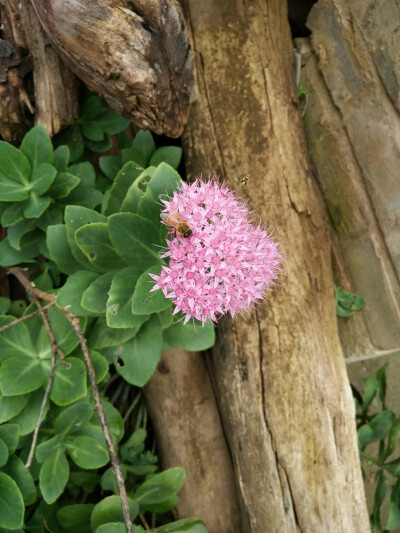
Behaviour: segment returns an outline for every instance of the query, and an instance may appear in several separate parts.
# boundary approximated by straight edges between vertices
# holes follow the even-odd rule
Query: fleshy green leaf
[[[24,235],[25,235],[34,229],[36,225],[36,220],[22,220],[9,228],[7,234],[10,245],[17,250],[21,250],[21,241]]]
[[[39,253],[38,243],[36,242],[32,243],[28,246],[24,246],[20,251],[15,250],[10,244],[7,237],[0,242],[0,265],[5,266],[9,266],[18,265],[22,263],[31,262]]]
[[[145,160],[145,165],[148,165],[148,162],[156,149],[155,143],[152,135],[150,131],[146,130],[139,130],[134,139],[131,146],[140,152],[141,152]]]
[[[50,399],[56,404],[62,406],[70,404],[86,396],[87,392],[86,377],[86,372],[84,363],[80,359],[73,357],[68,357],[63,365],[56,367],[53,384],[50,395]]]
[[[152,156],[150,160],[150,165],[158,166],[160,163],[164,162],[172,167],[172,168],[177,169],[181,160],[182,154],[182,148],[177,146],[164,146],[157,149]]]
[[[126,532],[126,528],[124,523],[120,522],[113,522],[111,523],[106,523],[97,528],[95,533],[124,533]]]
[[[2,202],[20,202],[28,198],[29,192],[29,185],[20,183],[8,178],[0,172],[0,197]],[[1,152],[0,155],[1,158]]]
[[[40,363],[37,358],[19,356],[17,357],[10,357],[3,362],[0,368],[0,385],[1,391],[4,396],[11,396],[28,393],[37,389],[43,385],[45,377]]]
[[[0,425],[17,415],[23,410],[26,405],[28,401],[29,395],[9,396],[4,396],[0,393]]]
[[[70,162],[76,161],[76,160],[83,155],[84,149],[84,144],[83,139],[80,128],[78,124],[74,124],[66,129],[57,136],[57,139],[60,144],[68,146],[70,151]]]
[[[394,411],[386,410],[380,412],[376,415],[370,420],[369,424],[373,431],[373,440],[378,440],[386,438],[386,437],[395,418]]]
[[[85,146],[91,151],[97,153],[105,152],[109,150],[112,146],[112,141],[111,137],[107,134],[105,134],[104,139],[99,141],[94,141],[87,138],[85,138]]]
[[[124,522],[120,498],[118,495],[113,495],[105,498],[96,505],[91,516],[91,523],[92,531],[96,531],[101,525],[111,522]],[[134,520],[138,514],[139,510],[138,505],[132,499],[128,497],[128,503],[132,520]]]
[[[4,180],[4,176],[15,182],[25,186],[29,184],[31,172],[31,166],[26,156],[19,150],[10,144],[2,141],[0,141],[0,171],[3,175],[1,181],[2,183]],[[1,201],[4,201],[3,196]]]
[[[93,409],[91,405],[85,402],[80,402],[65,409],[60,413],[55,422],[55,429],[58,433],[66,435],[74,433],[80,430],[83,425],[92,417]]]
[[[163,335],[166,342],[171,346],[176,346],[188,351],[198,351],[205,350],[213,346],[215,341],[215,328],[213,324],[208,322],[203,326],[197,319],[195,327],[191,321],[184,326],[182,321],[173,324],[168,328],[163,331]]]
[[[21,436],[27,435],[33,431],[37,422],[43,398],[43,390],[40,389],[30,394],[28,403],[24,409],[16,416],[10,421],[17,424],[18,424],[20,428],[20,432]],[[49,405],[47,401],[41,420],[43,420],[45,417],[49,408]]]
[[[132,313],[141,315],[144,314],[158,313],[172,306],[171,301],[166,298],[161,290],[150,292],[155,283],[155,281],[150,277],[149,273],[160,275],[161,269],[161,265],[155,265],[150,268],[140,276],[135,287],[132,302]]]
[[[72,254],[67,238],[67,233],[66,226],[62,224],[48,226],[46,242],[50,253],[50,258],[54,261],[61,272],[68,274],[72,274],[82,269],[81,264],[76,261]]]
[[[9,530],[14,530],[23,526],[24,514],[25,509],[23,499],[20,491],[16,483],[11,477],[0,471],[0,526]]]
[[[203,521],[198,519],[190,518],[186,518],[181,520],[164,525],[154,529],[155,532],[164,533],[179,533],[183,532],[188,533],[207,533],[207,529]]]
[[[84,254],[95,270],[103,273],[119,270],[127,265],[116,252],[110,239],[107,224],[102,222],[88,224],[78,229],[75,234],[75,241],[80,249]]]
[[[101,192],[95,188],[95,183],[96,175],[93,166],[88,161],[72,165],[68,170],[69,173],[74,175],[81,179],[80,183],[71,192],[65,199],[64,202],[69,205],[81,206],[92,209],[101,203],[103,196]]]
[[[26,200],[24,209],[23,213],[26,218],[39,218],[49,206],[51,202],[51,197],[47,195],[39,196],[32,190],[29,195],[28,199]]]
[[[41,467],[39,479],[39,484],[44,500],[49,504],[50,504],[57,500],[64,490],[68,480],[69,474],[69,465],[64,452],[59,448],[54,454],[47,458]]]
[[[26,156],[30,163],[33,173],[40,164],[45,163],[53,164],[53,147],[49,136],[44,126],[40,124],[30,129],[23,139],[20,149],[22,153]]]
[[[82,295],[91,283],[98,277],[97,273],[82,270],[69,276],[64,286],[59,291],[57,295],[57,305],[64,308],[68,308],[68,311],[79,316],[90,316],[92,313],[81,306]]]
[[[78,177],[66,172],[62,172],[57,175],[52,186],[49,191],[50,196],[54,198],[59,199],[66,198],[70,194],[72,190],[78,186],[81,180]]]
[[[123,364],[116,364],[116,368],[119,374],[123,376],[125,380],[134,385],[141,387],[145,385],[153,374],[161,358],[162,332],[161,326],[157,316],[153,315],[141,328],[138,334],[131,340],[122,345],[118,355]]]
[[[18,425],[14,423],[9,424],[3,424],[0,428],[0,439],[4,442],[7,447],[8,451],[10,455],[15,452],[19,442],[20,434],[20,429]]]
[[[72,441],[67,444],[68,451],[72,459],[80,468],[87,469],[97,469],[107,464],[109,460],[109,456],[107,452],[95,439],[85,436],[76,436]]]
[[[98,95],[91,95],[87,98],[86,98],[82,106],[80,115],[81,119],[88,120],[93,120],[99,114],[102,107],[101,101],[101,97]]]
[[[180,490],[185,478],[185,472],[183,468],[175,467],[167,470],[156,475],[142,483],[136,490],[134,499],[143,509],[147,505],[152,505],[161,503],[176,495],[176,493]]]
[[[162,260],[158,257],[158,248],[154,245],[161,244],[158,228],[149,221],[138,215],[127,213],[119,213],[109,217],[109,231],[111,239],[118,254],[130,265],[136,268],[140,274],[145,270],[155,264],[163,264]]]
[[[132,299],[134,288],[139,277],[136,268],[132,267],[128,267],[121,270],[115,274],[109,291],[109,295],[107,303],[107,323],[109,327],[120,328],[134,327],[140,323],[132,313]]]
[[[122,165],[121,158],[118,156],[107,155],[109,156],[103,156],[99,158],[99,164],[100,168],[103,172],[108,178],[113,180],[119,171]]]
[[[83,135],[88,139],[94,141],[102,141],[104,138],[104,133],[102,129],[96,123],[90,122],[81,121],[80,123]]]
[[[136,179],[139,176],[143,169],[133,162],[128,162],[118,172],[109,193],[104,211],[105,215],[110,215],[119,212],[126,195],[129,188]]]
[[[120,116],[117,112],[113,110],[106,109],[102,110],[96,118],[96,124],[105,132],[110,135],[114,135],[123,131],[130,125],[130,121]]]
[[[70,482],[77,486],[82,488],[85,492],[90,493],[94,491],[100,484],[100,476],[95,473],[80,470],[76,472],[71,472],[70,477]]]
[[[91,329],[88,338],[88,344],[95,349],[100,349],[119,345],[124,343],[135,336],[139,330],[140,326],[147,320],[148,316],[142,316],[141,321],[136,327],[120,329],[108,327],[106,321],[105,317],[100,317]]]
[[[24,501],[25,506],[30,505],[36,501],[37,494],[36,487],[31,474],[21,459],[17,456],[12,456],[2,470],[6,474],[7,474],[16,482]]]
[[[37,447],[35,453],[36,460],[40,463],[44,463],[47,458],[52,455],[56,453],[59,448],[62,447],[63,435],[60,433],[47,440],[40,443]]]
[[[59,173],[66,172],[68,166],[70,155],[70,151],[67,145],[62,145],[57,147],[54,151],[53,158],[53,165]]]
[[[9,456],[8,448],[1,438],[0,439],[0,468],[1,468],[7,463]]]
[[[74,330],[66,317],[59,309],[52,307],[47,311],[50,321],[51,327],[55,337],[58,346],[65,355],[69,355],[76,347],[79,343],[79,340],[76,335]],[[84,330],[86,325],[86,318],[80,318],[80,324],[82,329]]]
[[[13,203],[8,206],[4,211],[1,218],[1,225],[5,227],[11,226],[19,222],[24,219],[23,212],[24,207],[23,203],[19,202],[17,203]],[[0,191],[0,198],[1,196],[1,189]],[[27,198],[28,194],[24,197]]]
[[[32,189],[36,194],[40,196],[44,194],[50,187],[54,181],[57,171],[51,164],[47,163],[40,163],[35,169],[32,174]]]
[[[115,272],[110,272],[100,276],[92,282],[84,292],[82,296],[81,304],[83,308],[93,313],[102,314],[105,312],[108,295]]]
[[[140,200],[143,196],[146,190],[148,184],[150,180],[156,171],[156,167],[149,167],[140,174],[129,188],[127,192],[124,200],[120,209],[120,212],[126,212],[137,213],[138,208]]]
[[[95,504],[75,504],[73,505],[68,505],[61,508],[57,511],[57,520],[65,531],[77,533],[87,533],[90,529],[90,517]]]

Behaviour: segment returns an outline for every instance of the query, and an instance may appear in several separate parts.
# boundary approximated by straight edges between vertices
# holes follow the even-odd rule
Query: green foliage
[[[353,315],[355,311],[361,310],[365,304],[365,300],[360,296],[348,292],[335,285],[334,292],[335,296],[336,308],[336,312],[337,316],[344,317],[349,317]]]
[[[176,468],[157,474],[157,459],[146,446],[145,418],[138,418],[135,430],[124,442],[125,425],[121,415],[106,398],[110,374],[139,388],[147,383],[160,360],[162,347],[179,346],[189,350],[200,350],[214,343],[214,326],[173,324],[172,304],[160,291],[150,292],[153,282],[149,274],[159,272],[164,262],[157,251],[165,244],[160,224],[160,198],[173,192],[182,180],[176,171],[181,158],[181,149],[173,146],[157,148],[150,132],[140,131],[132,141],[124,131],[129,122],[101,105],[100,97],[91,94],[84,102],[80,118],[52,142],[43,126],[36,126],[27,133],[19,148],[0,141],[0,221],[8,234],[0,243],[0,265],[27,267],[38,288],[56,294],[56,304],[76,315],[86,338],[111,433],[125,479],[133,519],[144,513],[155,515],[169,511],[178,501],[177,494],[184,480],[184,470]],[[40,315],[30,316],[36,309],[35,304],[0,297],[0,327],[26,315],[30,318],[0,333],[0,531],[53,532],[125,532],[116,482],[109,464],[108,450],[94,405],[81,347],[70,323],[57,307],[50,308],[47,313],[59,349],[50,396],[42,413],[38,440],[31,468],[25,466],[51,370],[52,346]],[[187,519],[160,526],[157,531],[206,533],[205,525],[197,519]],[[102,155],[96,168],[92,163],[92,152],[101,153],[111,147],[113,134],[121,155]],[[134,525],[135,533],[144,531],[140,525]]]
[[[387,363],[378,372],[376,378],[367,378],[363,381],[364,385],[364,397],[353,386],[353,392],[356,400],[357,414],[358,441],[364,476],[367,469],[374,471],[375,489],[374,503],[370,518],[372,531],[381,533],[396,530],[400,525],[400,457],[398,453],[398,444],[400,437],[400,420],[392,410],[386,408],[385,401]],[[381,508],[388,496],[390,500],[389,514],[384,526],[382,522]],[[393,455],[397,449],[397,456]]]

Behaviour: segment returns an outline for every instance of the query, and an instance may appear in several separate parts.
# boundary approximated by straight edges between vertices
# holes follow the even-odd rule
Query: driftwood
[[[75,74],[85,82],[89,88],[102,96],[111,107],[143,129],[149,129],[157,133],[164,133],[172,137],[179,137],[187,120],[191,92],[193,82],[189,46],[184,23],[179,6],[174,0],[118,0],[111,2],[107,0],[92,0],[88,2],[77,2],[73,0],[31,0],[42,24],[56,50]]]
[[[157,435],[159,453],[163,468],[178,466],[184,467],[186,472],[186,480],[179,494],[179,503],[177,507],[177,518],[196,516],[204,520],[210,533],[240,533],[240,517],[233,469],[226,441],[223,432],[220,417],[203,355],[195,352],[186,352],[180,349],[172,349],[164,352],[156,372],[144,389],[149,412]]]
[[[251,179],[243,192],[262,219],[270,222],[287,258],[281,282],[260,311],[249,321],[223,319],[218,328],[218,340],[210,361],[239,488],[244,532],[271,533],[314,532],[335,533],[365,533],[369,527],[355,433],[354,406],[339,341],[334,307],[330,244],[325,218],[307,163],[305,142],[296,92],[292,43],[285,8],[281,1],[241,3],[185,0],[183,4],[194,43],[195,75],[195,96],[184,138],[184,148],[191,176],[211,173],[226,176],[232,188],[240,187],[240,178],[250,171]]]
[[[367,304],[363,310],[350,319],[340,321],[341,339],[347,358],[369,357],[397,350],[400,346],[400,165],[400,55],[400,21],[396,2],[320,0],[311,11],[307,24],[312,31],[311,40],[297,40],[298,48],[302,53],[304,66],[301,81],[307,92],[307,108],[304,116],[306,135],[312,161],[328,210],[335,246],[335,263],[339,285],[351,292],[356,292],[366,299]]]
[[[58,132],[62,127],[73,122],[78,113],[77,96],[77,80],[55,53],[41,27],[31,4],[26,0],[8,0],[0,9],[1,21],[3,25],[4,39],[0,41],[0,134],[3,139],[10,142],[20,140],[26,130],[25,119],[26,112],[34,114],[35,124],[42,123],[51,136]],[[31,72],[33,76],[33,92],[31,86]]]

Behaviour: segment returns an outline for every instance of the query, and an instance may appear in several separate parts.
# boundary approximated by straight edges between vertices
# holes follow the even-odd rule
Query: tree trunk
[[[243,193],[260,216],[271,224],[287,258],[280,283],[265,304],[249,321],[222,319],[218,329],[218,342],[212,353],[210,362],[240,491],[243,528],[245,532],[367,532],[369,527],[357,449],[354,416],[354,406],[339,342],[334,306],[329,237],[326,223],[307,163],[306,149],[294,83],[293,49],[284,4],[278,1],[242,3],[184,0],[186,15],[191,30],[195,62],[195,98],[183,140],[187,166],[191,175],[223,174],[232,188],[240,187],[240,177],[250,172],[252,177]]]
[[[397,351],[400,346],[400,241],[399,235],[400,215],[399,195],[400,191],[400,116],[400,55],[400,20],[396,3],[355,0],[349,3],[341,0],[320,0],[310,13],[308,25],[312,31],[312,40],[297,40],[298,46],[303,56],[302,84],[307,89],[307,107],[304,118],[307,140],[312,160],[328,209],[335,246],[335,263],[338,281],[342,287],[363,296],[368,304],[350,320],[340,320],[340,331],[343,348],[348,358],[365,358]]]
[[[203,355],[176,348],[163,352],[162,359],[154,375],[144,390],[150,416],[158,438],[160,458],[164,469],[181,465],[186,471],[185,483],[179,494],[179,503],[177,507],[177,518],[196,516],[204,520],[210,533],[240,533],[240,515],[233,470],[215,398]]]

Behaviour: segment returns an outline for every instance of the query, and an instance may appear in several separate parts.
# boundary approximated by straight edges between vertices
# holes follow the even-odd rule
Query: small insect
[[[173,214],[161,213],[161,220],[169,227],[174,229],[176,233],[186,238],[190,237],[192,235],[192,231],[189,224],[181,218],[180,214]]]
[[[250,174],[248,174],[241,179],[241,183],[244,187],[248,182],[250,177]]]

